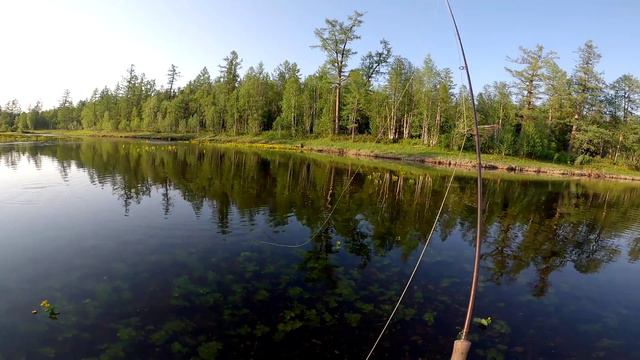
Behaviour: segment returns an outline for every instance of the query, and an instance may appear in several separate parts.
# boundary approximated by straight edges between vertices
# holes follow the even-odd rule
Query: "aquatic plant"
[[[202,359],[207,360],[215,360],[217,357],[219,352],[223,347],[221,343],[214,341],[209,342],[205,343],[198,347],[198,354]]]
[[[423,316],[423,320],[425,320],[427,324],[427,325],[431,327],[435,322],[435,317],[437,314],[437,312],[431,311],[427,311]]]
[[[50,302],[46,299],[40,303],[40,307],[42,308],[45,313],[47,313],[48,317],[53,320],[57,320],[58,319],[58,315],[60,315],[60,312],[57,312],[55,306],[49,303]],[[37,311],[36,312],[32,312],[33,314],[37,313]]]
[[[490,317],[483,318],[475,317],[477,318],[473,318],[473,323],[481,327],[482,328],[487,328],[492,322],[492,318]]]

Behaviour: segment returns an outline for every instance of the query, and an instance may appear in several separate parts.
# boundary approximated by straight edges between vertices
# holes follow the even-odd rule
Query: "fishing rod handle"
[[[466,360],[471,346],[471,342],[467,340],[456,340],[454,343],[451,359],[452,360]]]

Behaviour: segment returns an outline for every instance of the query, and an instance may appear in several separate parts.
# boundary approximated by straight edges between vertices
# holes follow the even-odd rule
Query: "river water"
[[[0,145],[0,359],[147,359],[172,358],[197,359],[364,359],[397,299],[431,227],[452,172],[408,164],[217,146],[102,140],[73,142]],[[488,172],[485,182],[486,215],[476,316],[493,320],[487,328],[472,328],[472,359],[639,359],[640,279],[640,187],[636,184],[517,176]],[[373,356],[377,359],[447,359],[464,318],[471,272],[475,229],[475,179],[470,173],[457,173],[430,246],[402,306]]]

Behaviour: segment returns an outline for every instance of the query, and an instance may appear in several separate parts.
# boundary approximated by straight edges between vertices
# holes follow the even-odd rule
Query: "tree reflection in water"
[[[246,241],[236,256],[215,255],[216,263],[226,274],[206,269],[213,266],[210,248],[180,249],[157,264],[176,268],[175,276],[161,281],[172,286],[173,300],[157,318],[170,317],[164,325],[146,324],[150,329],[146,334],[144,318],[118,320],[118,326],[145,334],[129,342],[112,345],[125,354],[157,355],[162,346],[173,346],[176,354],[193,355],[198,351],[180,350],[178,346],[209,349],[218,348],[202,331],[216,327],[227,356],[243,357],[280,352],[284,343],[294,348],[287,356],[299,356],[296,338],[306,339],[306,347],[321,349],[315,328],[322,330],[330,345],[348,356],[362,353],[387,313],[406,275],[406,265],[414,260],[415,251],[430,229],[450,172],[409,165],[310,155],[198,145],[107,141],[85,141],[51,147],[29,144],[0,147],[0,168],[16,169],[23,158],[40,168],[45,159],[55,159],[62,179],[68,179],[74,168],[83,170],[93,185],[110,189],[122,205],[125,216],[148,198],[159,197],[159,213],[168,220],[182,199],[192,206],[194,217],[210,217],[217,232],[223,236],[242,235]],[[544,299],[554,287],[553,275],[568,267],[582,274],[599,273],[609,264],[622,260],[636,263],[640,257],[640,239],[637,222],[640,215],[640,186],[612,183],[491,175],[485,181],[486,216],[482,264],[482,286],[492,285],[495,293],[481,292],[480,300],[500,304],[509,299],[498,290],[526,278],[529,295]],[[420,345],[427,336],[432,347],[426,352],[437,358],[442,346],[448,348],[456,317],[461,316],[469,269],[465,267],[475,233],[475,178],[461,174],[454,182],[435,234],[442,244],[462,239],[465,248],[452,246],[429,253],[421,291],[414,292],[399,316],[404,325],[391,330],[389,343],[383,346],[389,357],[411,357],[425,347],[394,348],[394,340],[411,333]],[[485,356],[494,350],[518,358],[517,345],[507,351],[498,345],[512,341],[504,325],[483,334]],[[320,229],[319,235],[303,247],[291,250],[274,248],[256,241],[256,236],[298,245]],[[326,225],[320,228],[352,175],[362,165]],[[134,292],[134,284],[108,284],[111,294]],[[258,224],[263,218],[268,228],[257,235],[238,224]],[[351,336],[352,345],[337,345],[343,336]],[[291,224],[300,224],[305,231],[287,232]],[[274,342],[258,341],[263,332],[271,335]],[[215,314],[212,319],[202,319],[202,312]],[[434,326],[425,330],[423,316]],[[262,302],[267,302],[271,312],[262,311]],[[98,306],[107,310],[107,299]],[[360,330],[350,334],[349,326]]]

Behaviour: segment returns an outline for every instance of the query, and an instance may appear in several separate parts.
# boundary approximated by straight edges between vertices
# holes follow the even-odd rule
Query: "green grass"
[[[155,140],[178,141],[187,141],[196,138],[196,134],[161,133],[144,131],[135,132],[113,131],[81,130],[48,130],[46,131],[36,131],[33,133],[45,133],[68,137],[92,137],[115,138],[125,138],[142,139]]]
[[[28,132],[0,132],[0,143],[26,142],[34,142],[49,141],[59,139],[57,136],[51,136],[48,134],[45,135],[36,133]]]
[[[349,136],[317,137],[289,137],[274,131],[266,132],[256,135],[214,135],[203,132],[199,134],[181,134],[146,132],[97,131],[94,130],[53,130],[49,131],[37,131],[30,134],[12,133],[0,133],[0,142],[13,141],[37,141],[50,138],[37,135],[47,134],[59,137],[87,137],[128,138],[149,140],[184,141],[219,144],[267,149],[305,151],[335,153],[342,155],[362,156],[433,163],[438,161],[447,162],[451,161],[470,167],[475,166],[475,154],[471,152],[460,153],[451,150],[424,146],[419,140],[406,140],[392,143],[385,140],[378,141],[372,136],[357,136],[353,142]],[[588,164],[579,166],[510,156],[483,154],[483,163],[499,169],[509,168],[527,172],[547,172],[553,175],[575,175],[579,172],[601,176],[620,176],[640,178],[640,172],[629,168],[621,164],[615,164],[605,159],[595,159]]]
[[[238,136],[222,135],[199,137],[195,141],[281,149],[304,150],[327,152],[337,152],[348,155],[352,155],[395,158],[402,160],[431,160],[454,161],[458,160],[471,166],[475,164],[475,153],[467,152],[460,154],[456,151],[439,148],[427,147],[415,140],[401,141],[395,143],[375,142],[375,138],[366,136],[357,137],[354,142],[347,136],[300,138],[287,138],[278,136],[277,133],[269,132],[259,135],[244,135]],[[618,175],[636,177],[640,177],[640,172],[629,168],[621,164],[614,164],[604,159],[594,159],[591,163],[579,166],[517,157],[488,154],[483,154],[483,163],[503,168],[508,167],[526,169],[533,172],[537,169],[555,172],[589,172],[599,174]]]

